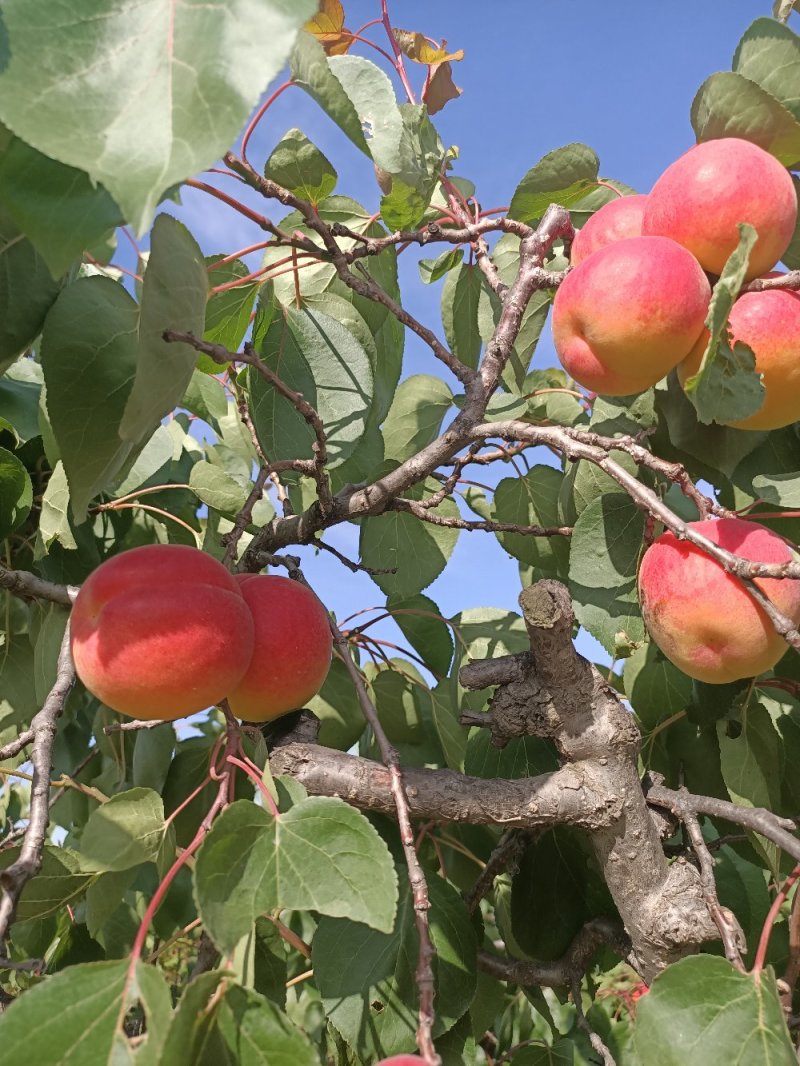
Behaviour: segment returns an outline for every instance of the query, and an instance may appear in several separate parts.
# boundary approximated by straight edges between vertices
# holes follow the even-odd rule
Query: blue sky
[[[662,170],[694,142],[689,119],[690,102],[703,80],[713,71],[729,69],[738,38],[756,17],[770,15],[771,0],[676,0],[669,4],[643,3],[639,0],[565,0],[548,4],[531,0],[503,0],[491,6],[481,0],[394,0],[389,9],[395,25],[446,40],[451,49],[464,48],[465,59],[454,66],[454,80],[465,92],[433,119],[445,143],[460,146],[455,172],[474,181],[483,206],[507,205],[520,178],[547,151],[577,140],[590,145],[600,156],[602,174],[647,192]],[[369,163],[300,89],[291,88],[271,108],[247,151],[252,162],[259,167],[286,130],[297,125],[324,151],[339,173],[337,192],[347,194],[376,211],[380,195]],[[466,608],[487,605],[514,610],[520,588],[516,561],[506,556],[492,534],[463,532],[447,570],[427,591],[447,616]],[[233,251],[262,239],[254,225],[201,192],[186,189],[178,211],[207,254]],[[306,573],[330,608],[341,618],[361,608],[383,603],[383,596],[366,574],[353,575],[329,556],[307,552]],[[443,336],[439,311],[440,286],[420,286],[416,265],[419,255],[412,249],[400,258],[404,301],[409,310]],[[407,337],[405,373],[438,373],[439,365],[416,337]],[[379,0],[345,0],[346,25],[352,30],[379,14]],[[326,539],[352,558],[357,558],[358,529],[348,526],[331,530]],[[557,365],[547,326],[533,366]],[[606,662],[600,646],[583,634],[580,649]],[[222,176],[207,179],[239,196],[242,187]],[[408,64],[415,89],[420,83],[423,68]],[[381,46],[386,44],[380,25],[367,31]],[[270,203],[265,212],[275,219],[282,213]],[[359,53],[382,62],[375,52],[359,48]],[[397,631],[384,627],[386,639],[396,639]],[[253,196],[248,201],[265,211],[264,203]]]

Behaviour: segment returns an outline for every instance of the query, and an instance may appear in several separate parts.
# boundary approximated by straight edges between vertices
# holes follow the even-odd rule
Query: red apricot
[[[610,244],[623,239],[642,235],[642,220],[647,197],[643,195],[620,196],[606,204],[593,214],[577,233],[573,242],[570,259],[572,265],[576,266],[595,252]]]
[[[768,617],[737,579],[725,572],[721,565],[700,549],[666,531],[646,551],[639,571],[639,592],[643,616],[651,637],[670,661],[690,677],[709,683],[724,683],[758,675],[774,666],[787,649],[787,644],[776,631]],[[755,523],[737,518],[691,522],[689,528],[729,551],[750,560],[767,563],[783,563],[794,559],[791,549],[776,533]],[[800,581],[792,579],[757,579],[756,583],[782,613],[800,623]]]
[[[135,718],[173,720],[217,704],[242,677],[253,655],[254,622],[236,581],[220,563],[201,551],[182,545],[149,545],[122,552],[100,565],[82,585],[71,614],[71,647],[78,675],[92,694],[112,709]]]
[[[771,430],[789,425],[800,418],[800,294],[787,290],[768,290],[760,292],[745,293],[735,301],[729,317],[732,342],[742,341],[751,348],[766,391],[762,407],[747,419],[726,423],[737,428],[751,430]],[[705,329],[695,347],[677,369],[681,385],[699,369],[708,339],[708,333]]]
[[[330,667],[332,640],[326,612],[314,594],[302,585],[283,576],[242,574],[235,576],[254,621],[255,633],[252,661],[239,682],[228,694],[228,702],[235,716],[246,721],[265,722],[301,707],[321,689]]]
[[[552,325],[555,347],[563,367],[579,384],[602,395],[623,396],[641,392],[655,384],[688,355],[703,328],[710,297],[710,284],[694,257],[681,246],[664,237],[634,237],[606,245],[570,272],[555,293]]]
[[[721,138],[696,145],[668,167],[654,184],[645,206],[642,233],[672,238],[694,254],[704,269],[719,275],[727,259],[737,246],[739,239],[737,223],[748,223],[756,228],[758,239],[750,256],[748,279],[767,273],[778,262],[790,243],[797,219],[797,199],[790,175],[777,159],[753,143],[739,138]]]

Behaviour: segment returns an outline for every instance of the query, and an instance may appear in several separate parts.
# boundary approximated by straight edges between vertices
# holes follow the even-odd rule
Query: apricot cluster
[[[210,555],[181,545],[148,545],[120,553],[100,565],[82,585],[71,614],[71,648],[78,675],[88,690],[109,707],[125,715],[148,720],[173,720],[202,710],[227,698],[234,715],[248,721],[264,723],[301,706],[321,689],[330,665],[332,642],[326,611],[311,591],[286,577],[267,575],[232,575]]]
[[[698,370],[709,337],[704,325],[712,290],[707,276],[718,276],[739,241],[738,223],[750,223],[759,235],[750,255],[747,281],[770,272],[790,245],[797,219],[797,198],[789,172],[771,155],[748,140],[723,138],[696,145],[665,170],[647,196],[622,197],[597,211],[575,237],[572,253],[573,268],[556,293],[553,314],[553,337],[563,367],[581,386],[607,396],[626,396],[645,391],[676,367],[682,384]],[[741,341],[751,346],[765,389],[765,400],[759,412],[732,425],[742,429],[767,430],[783,427],[800,417],[800,360],[797,355],[800,332],[800,295],[787,290],[744,293],[735,303],[729,319],[732,342]]]

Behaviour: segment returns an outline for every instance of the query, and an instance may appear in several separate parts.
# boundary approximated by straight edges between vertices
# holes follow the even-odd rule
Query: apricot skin
[[[425,1060],[417,1055],[404,1054],[395,1056],[388,1059],[381,1060],[376,1066],[425,1066]]]
[[[301,707],[321,689],[330,667],[332,640],[326,612],[314,594],[302,585],[283,576],[242,574],[235,576],[254,621],[255,633],[252,661],[237,686],[228,693],[228,702],[235,717],[252,722],[266,722]]]
[[[570,259],[572,265],[576,266],[595,252],[610,244],[623,239],[642,235],[642,220],[647,197],[643,195],[622,196],[606,204],[593,214],[578,232],[573,242]]]
[[[670,237],[692,252],[706,271],[719,275],[727,259],[737,246],[739,239],[737,222],[751,223],[758,233],[758,240],[750,256],[748,280],[768,272],[780,259],[791,241],[797,217],[797,200],[790,174],[774,157],[753,143],[739,138],[721,138],[696,145],[667,168],[653,186],[644,212],[642,233]]]
[[[606,245],[570,272],[556,292],[552,323],[554,343],[562,366],[580,385],[606,396],[625,396],[642,392],[654,385],[688,355],[704,327],[710,296],[710,284],[694,257],[674,241],[661,237],[634,237]]]
[[[700,681],[715,684],[756,676],[773,667],[787,650],[787,644],[777,632],[761,607],[752,599],[737,579],[726,573],[718,563],[695,546],[666,532],[651,545],[644,555],[639,574],[639,592],[643,616],[650,635],[667,658],[683,672]],[[730,552],[751,560],[768,563],[788,562],[793,558],[791,550],[777,534],[760,525],[736,517],[690,523],[689,527]],[[800,621],[800,581],[792,579],[756,579],[756,583],[782,613],[796,622]]]
[[[766,392],[762,407],[747,419],[726,423],[736,428],[750,430],[770,430],[787,426],[800,418],[800,294],[786,290],[768,290],[760,292],[744,293],[734,304],[729,317],[732,341],[743,341],[754,351],[757,372],[761,373]],[[704,331],[691,353],[676,370],[681,384],[699,370],[709,335]]]
[[[103,563],[84,582],[71,613],[71,647],[78,675],[88,690],[109,707],[133,718],[173,720],[217,704],[242,677],[253,655],[255,624],[237,583],[219,562],[194,548],[177,545],[149,545],[122,552]]]

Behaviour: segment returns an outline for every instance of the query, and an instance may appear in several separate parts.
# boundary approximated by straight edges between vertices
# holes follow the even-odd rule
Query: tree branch
[[[33,768],[29,819],[19,857],[11,866],[0,872],[0,883],[3,893],[0,903],[0,947],[5,945],[20,896],[27,882],[37,874],[41,868],[44,843],[49,821],[49,796],[53,746],[57,727],[56,723],[63,710],[67,697],[75,679],[75,670],[70,649],[70,625],[68,620],[59,652],[55,682],[40,711],[34,716],[31,726],[33,745],[30,758]]]

